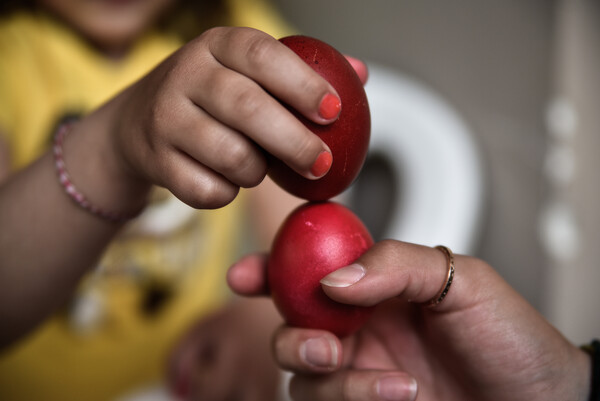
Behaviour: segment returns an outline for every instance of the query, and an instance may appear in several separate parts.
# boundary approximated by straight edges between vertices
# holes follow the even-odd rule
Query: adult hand
[[[351,401],[374,400],[451,400],[497,401],[512,400],[586,400],[589,389],[590,363],[588,356],[570,343],[515,291],[486,263],[471,257],[456,255],[454,281],[445,299],[435,307],[429,308],[422,305],[437,294],[447,277],[447,260],[441,250],[388,240],[376,244],[352,265],[330,274],[322,280],[322,289],[334,300],[352,305],[376,306],[373,316],[363,328],[351,336],[341,339],[326,331],[282,326],[276,333],[273,345],[276,359],[282,367],[295,373],[290,386],[291,395],[296,400],[328,401],[341,399]],[[265,256],[254,255],[245,258],[231,268],[228,277],[230,286],[241,295],[267,294],[265,279]]]

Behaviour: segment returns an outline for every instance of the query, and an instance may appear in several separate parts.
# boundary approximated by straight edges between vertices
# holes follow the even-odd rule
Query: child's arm
[[[275,155],[304,176],[314,179],[327,171],[312,169],[320,153],[329,151],[327,146],[300,123],[279,101],[288,104],[313,121],[324,124],[336,119],[320,117],[320,103],[327,94],[338,95],[331,86],[285,46],[262,32],[244,28],[217,28],[207,32],[181,49],[146,76],[96,111],[73,126],[63,143],[64,161],[74,184],[93,203],[103,209],[129,214],[143,207],[148,192],[152,184],[164,186],[185,202],[197,208],[218,208],[234,200],[240,187],[250,187],[258,184],[266,175],[265,151]],[[0,345],[5,344],[30,329],[45,316],[66,300],[82,274],[93,265],[107,244],[118,231],[119,225],[102,219],[84,210],[72,201],[58,182],[53,157],[50,151],[29,167],[7,179],[0,188],[0,317],[3,329],[0,335]]]

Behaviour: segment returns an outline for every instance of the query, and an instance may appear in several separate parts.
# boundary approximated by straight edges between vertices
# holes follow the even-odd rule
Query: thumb
[[[266,270],[267,266],[267,254],[256,253],[244,256],[230,267],[227,272],[226,280],[228,285],[233,292],[239,295],[246,296],[255,296],[268,295],[269,291],[268,287]]]
[[[332,272],[321,280],[322,287],[329,297],[342,303],[364,306],[372,306],[392,298],[399,297],[417,303],[426,303],[437,298],[447,284],[449,276],[449,258],[443,250],[391,240],[385,240],[376,244],[352,264]],[[443,301],[435,310],[446,310],[464,307],[474,301],[473,295],[477,292],[476,275],[465,274],[465,269],[471,269],[474,259],[458,255],[453,258],[458,271],[453,277],[452,282]]]

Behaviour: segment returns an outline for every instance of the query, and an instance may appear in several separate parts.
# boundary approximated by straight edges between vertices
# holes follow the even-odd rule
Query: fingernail
[[[327,151],[322,151],[317,158],[312,166],[310,171],[312,175],[316,178],[320,178],[328,172],[331,167],[332,163],[332,154]]]
[[[362,265],[356,264],[351,264],[351,265],[341,268],[333,272],[321,279],[321,284],[326,285],[332,287],[348,287],[354,284],[360,280],[366,275],[366,271]]]
[[[389,376],[379,380],[376,386],[377,393],[382,401],[414,401],[417,394],[417,383],[414,378],[402,376]]]
[[[301,345],[300,352],[301,358],[308,364],[316,367],[327,368],[333,368],[337,366],[338,362],[338,353],[337,346],[334,341],[324,337],[318,337],[306,341]]]
[[[324,119],[328,120],[336,118],[339,114],[341,110],[341,102],[339,98],[334,94],[328,93],[323,97],[319,106],[319,115]]]

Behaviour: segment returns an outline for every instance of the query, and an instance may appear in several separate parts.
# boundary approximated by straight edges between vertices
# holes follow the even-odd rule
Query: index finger
[[[204,79],[201,85],[191,85],[185,90],[192,101],[218,120],[249,137],[262,148],[308,179],[320,178],[328,171],[332,163],[331,150],[321,139],[307,128],[282,102],[289,105],[309,119],[320,124],[332,122],[336,119],[342,107],[339,97],[330,84],[283,44],[264,33],[251,29],[234,29],[220,28],[205,34],[208,40],[198,42],[209,47],[213,59],[205,60],[202,69],[209,79]]]
[[[323,101],[326,96],[333,95],[339,97],[334,87],[304,62],[288,47],[266,33],[250,28],[227,30],[222,39],[210,43],[210,51],[218,61],[227,67],[251,78],[273,95],[278,99],[289,105],[313,122],[323,124],[329,123],[337,117],[336,106],[331,110],[325,110]],[[227,49],[242,49],[244,53],[238,54]]]
[[[236,294],[246,296],[260,296],[269,294],[266,269],[267,263],[267,255],[258,253],[244,256],[230,267],[227,273],[227,282],[229,286]]]

